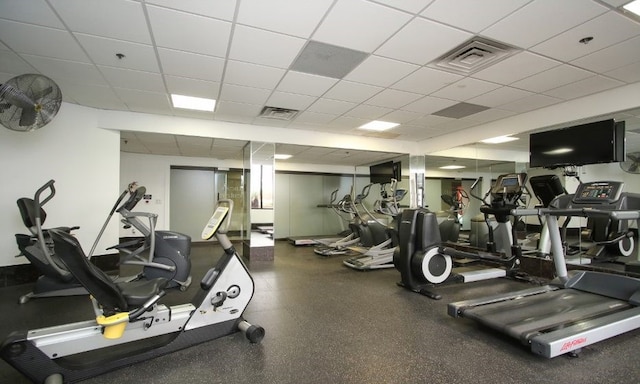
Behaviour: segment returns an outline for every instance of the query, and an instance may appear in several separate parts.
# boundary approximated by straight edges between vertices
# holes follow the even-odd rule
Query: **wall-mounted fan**
[[[13,78],[0,85],[0,124],[11,130],[24,132],[38,129],[49,123],[59,110],[63,96],[58,86],[48,77],[37,74],[25,74]]]
[[[640,174],[640,152],[635,152],[626,154],[626,161],[619,163],[621,169],[627,173],[636,174]]]

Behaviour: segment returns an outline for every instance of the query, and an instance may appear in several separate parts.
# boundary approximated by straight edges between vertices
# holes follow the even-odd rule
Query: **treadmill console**
[[[618,201],[621,197],[624,184],[623,182],[611,181],[600,181],[598,182],[591,182],[583,183],[579,185],[573,198],[573,203],[607,204],[611,204]]]

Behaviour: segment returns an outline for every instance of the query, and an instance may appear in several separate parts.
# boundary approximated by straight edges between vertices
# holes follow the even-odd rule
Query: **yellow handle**
[[[102,326],[104,326],[104,331],[103,336],[108,339],[117,339],[123,336],[125,330],[128,323],[129,315],[127,312],[123,312],[107,317],[101,315],[96,318],[97,323]]]

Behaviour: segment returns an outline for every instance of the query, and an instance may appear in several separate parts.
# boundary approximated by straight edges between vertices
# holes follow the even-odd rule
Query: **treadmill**
[[[558,221],[559,216],[573,216],[607,218],[612,221],[623,220],[639,222],[640,210],[618,210],[615,203],[621,200],[634,200],[632,206],[640,202],[638,195],[622,193],[622,182],[593,182],[581,184],[574,195],[565,195],[555,201],[550,208],[514,210],[513,214],[519,216],[543,216],[548,226],[554,263],[557,277],[548,285],[476,299],[455,302],[448,305],[449,316],[470,318],[484,325],[517,339],[530,347],[533,353],[549,358],[568,353],[575,355],[585,346],[640,328],[640,280],[632,277],[591,271],[574,271],[567,273]]]

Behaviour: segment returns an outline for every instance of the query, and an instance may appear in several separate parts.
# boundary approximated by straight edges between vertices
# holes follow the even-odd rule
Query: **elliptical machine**
[[[160,277],[167,278],[169,282],[167,288],[178,288],[184,292],[191,283],[191,263],[190,259],[191,245],[191,238],[187,235],[172,231],[155,230],[158,214],[145,212],[131,212],[145,194],[147,189],[143,186],[139,186],[136,182],[131,182],[121,194],[114,205],[103,225],[89,253],[89,257],[93,256],[94,251],[114,213],[119,213],[126,227],[134,226],[144,237],[106,248],[120,251],[125,256],[120,260],[121,265],[135,265],[142,266],[143,270],[136,278],[154,279]],[[140,218],[145,218],[149,221],[147,226]],[[129,196],[127,200],[122,202],[127,195]]]
[[[437,300],[442,296],[431,290],[435,285],[451,282],[471,282],[507,276],[507,273],[514,273],[520,263],[521,252],[510,220],[511,210],[517,207],[524,190],[527,177],[525,173],[499,175],[491,191],[492,200],[490,205],[485,205],[480,208],[489,226],[489,215],[494,215],[498,224],[495,229],[490,227],[488,251],[458,245],[442,243],[435,214],[426,209],[405,209],[402,214],[399,226],[399,245],[394,256],[394,265],[401,275],[401,280],[397,285]],[[498,267],[475,269],[460,269],[453,272],[453,259],[470,259],[487,262]]]
[[[61,230],[51,230],[55,248],[71,272],[90,291],[96,319],[28,331],[14,332],[0,346],[0,356],[33,382],[51,384],[73,383],[119,368],[147,360],[240,331],[253,343],[260,342],[265,334],[264,328],[247,323],[242,316],[254,293],[254,282],[248,270],[226,235],[230,222],[233,200],[220,200],[214,213],[201,234],[204,239],[216,237],[224,252],[216,264],[209,269],[200,283],[200,288],[191,301],[180,305],[169,307],[158,302],[166,293],[167,278],[161,277],[130,282],[115,283],[88,260],[76,238]]]
[[[30,231],[32,235],[20,234],[15,235],[20,254],[15,257],[25,256],[30,262],[41,274],[36,281],[33,291],[20,297],[18,303],[23,304],[34,298],[86,295],[88,293],[66,268],[58,256],[54,253],[53,243],[49,235],[49,230],[42,228],[47,216],[43,206],[55,196],[55,180],[50,180],[35,192],[33,199],[27,198],[21,198],[16,201],[24,224]],[[73,227],[58,227],[56,228],[68,233],[79,228],[77,225]],[[42,199],[43,194],[48,191],[48,195]]]

